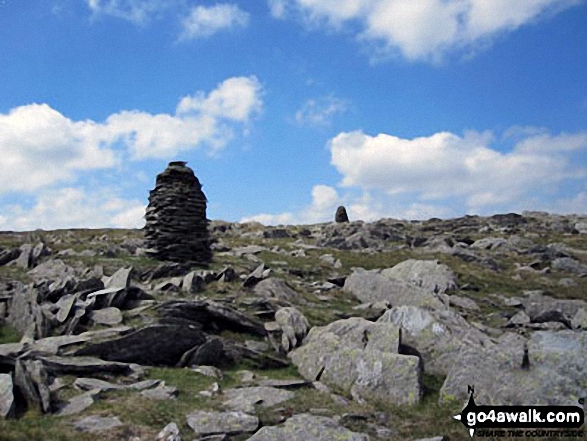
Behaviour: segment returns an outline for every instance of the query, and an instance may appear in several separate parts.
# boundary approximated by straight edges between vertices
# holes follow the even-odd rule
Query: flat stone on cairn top
[[[165,260],[206,265],[210,262],[212,257],[206,212],[207,199],[202,191],[202,186],[191,168],[187,167],[186,162],[180,161],[170,162],[166,170],[157,176],[155,188],[150,191],[149,202],[145,216],[146,221],[145,230],[146,243],[149,249],[148,254],[160,260]]]

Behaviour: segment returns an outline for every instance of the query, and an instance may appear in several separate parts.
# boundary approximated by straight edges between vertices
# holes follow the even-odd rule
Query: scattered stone
[[[475,301],[467,297],[455,295],[451,295],[449,298],[449,304],[452,305],[457,306],[461,308],[466,310],[477,311],[480,309]]]
[[[176,423],[173,422],[168,424],[165,428],[160,431],[157,436],[156,441],[181,441],[181,437],[179,431],[179,429]]]
[[[587,330],[587,309],[583,308],[580,308],[577,312],[573,318],[571,322],[573,330],[574,329],[580,329]]]
[[[419,260],[409,259],[398,264],[391,268],[385,269],[380,274],[392,280],[399,280],[414,284],[428,291],[435,293],[445,293],[448,291],[453,291],[458,288],[457,277],[448,266],[441,264],[436,260]]]
[[[252,273],[245,277],[243,284],[244,287],[252,287],[254,286],[264,279],[268,277],[270,270],[265,268],[265,266],[262,262]]]
[[[28,404],[35,407],[43,413],[49,413],[51,404],[50,401],[50,392],[48,386],[48,378],[46,370],[41,361],[37,360],[22,360],[18,359],[16,362],[14,376],[14,385],[17,386],[23,396]]]
[[[275,321],[279,324],[282,331],[282,336],[281,345],[285,353],[289,352],[300,345],[307,334],[310,326],[305,316],[294,307],[286,307],[278,310],[275,314]]]
[[[514,316],[510,318],[506,326],[507,327],[515,327],[522,326],[526,325],[530,323],[530,317],[523,311],[519,311],[519,312],[514,315]]]
[[[113,429],[122,425],[122,423],[118,417],[104,417],[93,415],[84,418],[75,422],[74,425],[75,429],[82,432],[95,433]]]
[[[224,379],[223,378],[223,375],[221,370],[213,366],[199,365],[201,366],[198,366],[192,367],[192,371],[193,371],[202,375],[220,380]]]
[[[199,411],[186,415],[187,423],[194,431],[197,436],[202,436],[222,434],[235,435],[244,433],[248,433],[256,431],[259,425],[259,421],[257,417],[241,412],[211,412]]]
[[[178,395],[178,388],[171,386],[165,386],[163,382],[160,385],[152,389],[142,390],[141,394],[143,397],[154,400],[167,400],[176,399]]]
[[[200,182],[185,162],[178,161],[170,163],[165,171],[157,176],[155,189],[150,192],[149,201],[145,216],[146,222],[145,229],[145,241],[149,250],[147,253],[161,260],[169,260],[177,262],[189,262],[197,264],[208,264],[212,257],[206,212],[206,197],[202,191]]]
[[[0,374],[0,418],[5,418],[9,417],[12,413],[14,409],[15,401],[13,393],[13,383],[11,374]]]
[[[109,307],[103,309],[92,311],[89,315],[89,319],[95,324],[99,325],[103,325],[114,326],[122,323],[123,318],[122,313],[119,308],[113,307]]]
[[[293,440],[316,441],[330,441],[334,440],[343,441],[369,441],[369,435],[353,432],[338,425],[334,419],[327,417],[308,414],[299,414],[291,417],[284,424],[277,426],[267,426],[263,427],[252,436],[248,441],[264,441]]]
[[[290,399],[295,396],[294,392],[287,391],[287,390],[264,386],[254,387],[231,389],[224,390],[223,395],[227,398],[223,403],[224,407],[230,410],[251,413],[255,413],[255,405],[260,405],[264,407],[270,407]]]
[[[61,406],[55,414],[59,416],[64,416],[76,414],[80,413],[92,405],[99,394],[100,390],[93,390],[71,398],[68,402]]]

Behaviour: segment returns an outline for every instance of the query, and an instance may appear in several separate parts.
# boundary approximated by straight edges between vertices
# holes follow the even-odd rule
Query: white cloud
[[[202,92],[181,99],[176,114],[154,114],[138,111],[122,111],[111,115],[102,123],[86,120],[75,121],[66,117],[46,104],[31,104],[12,109],[8,114],[0,114],[0,150],[2,157],[0,164],[0,194],[18,191],[32,191],[58,183],[74,180],[80,171],[115,167],[118,159],[113,146],[121,141],[133,159],[158,158],[171,158],[179,152],[208,146],[211,153],[219,152],[234,136],[234,130],[248,122],[250,118],[262,110],[261,85],[255,77],[238,77],[227,79],[207,95]]]
[[[269,7],[271,16],[278,19],[285,18],[287,9],[287,0],[268,0]]]
[[[295,113],[295,121],[300,124],[305,124],[315,126],[329,126],[336,115],[344,113],[347,109],[347,104],[344,100],[331,96],[327,96],[317,99],[310,99]]]
[[[197,6],[191,9],[190,13],[182,20],[182,26],[183,30],[180,36],[181,41],[191,39],[208,37],[220,31],[236,27],[244,27],[248,25],[250,14],[244,11],[234,4],[218,4],[209,7],[201,6]]]
[[[87,5],[95,15],[110,15],[122,19],[127,20],[139,25],[143,25],[149,22],[153,16],[179,3],[179,0],[86,0]]]
[[[139,201],[122,199],[113,192],[106,189],[89,193],[79,188],[62,188],[55,190],[47,190],[40,193],[32,207],[28,209],[18,205],[3,208],[6,214],[0,221],[0,229],[7,230],[25,231],[40,228],[47,230],[66,228],[105,228],[109,227],[130,228],[141,228],[144,224],[145,205]]]
[[[358,187],[365,190],[376,189],[394,195],[405,193],[416,193],[421,200],[442,199],[455,196],[464,197],[471,209],[489,205],[511,203],[532,192],[545,191],[570,178],[586,177],[587,170],[574,165],[562,146],[572,146],[573,150],[587,147],[587,134],[549,136],[539,135],[520,141],[510,153],[503,153],[491,148],[492,134],[470,132],[462,137],[445,132],[409,140],[383,134],[373,137],[360,132],[340,133],[330,141],[331,162],[343,176],[342,185],[346,187]]]
[[[572,180],[581,184],[587,177],[587,164],[576,156],[587,147],[587,132],[552,135],[543,129],[529,128],[507,130],[502,140],[515,136],[518,142],[506,153],[494,147],[497,138],[491,133],[466,132],[462,137],[445,131],[426,137],[404,139],[386,134],[370,136],[359,131],[339,134],[327,143],[331,153],[331,163],[342,176],[339,190],[322,184],[313,187],[311,202],[299,211],[276,214],[265,214],[248,217],[266,224],[288,223],[295,224],[308,224],[333,221],[337,205],[344,205],[351,220],[372,221],[383,218],[410,219],[446,218],[471,214],[486,214],[537,209],[561,213],[585,213],[587,191],[583,190],[574,195],[558,190]]]
[[[270,0],[270,7],[279,11],[286,7],[296,7],[312,25],[325,20],[332,28],[339,29],[346,23],[358,23],[361,29],[357,34],[357,39],[374,43],[380,53],[389,55],[399,51],[406,59],[419,60],[438,61],[447,53],[457,49],[470,50],[500,34],[513,31],[548,14],[554,14],[580,2],[580,0],[422,0],[415,1],[401,0],[286,0],[277,2]]]

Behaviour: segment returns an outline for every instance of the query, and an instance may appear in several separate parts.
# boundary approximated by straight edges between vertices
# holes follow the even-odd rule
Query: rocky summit
[[[160,260],[166,260],[199,264],[207,264],[211,258],[211,254],[208,231],[208,221],[206,215],[206,199],[199,181],[192,169],[186,166],[186,162],[177,161],[170,163],[166,170],[157,176],[155,188],[150,192],[149,201],[145,216],[146,224],[144,228],[145,234],[147,253]]]
[[[151,193],[146,230],[68,230],[0,233],[0,439],[5,440],[313,440],[470,440],[466,427],[454,419],[469,399],[467,387],[473,385],[477,405],[578,405],[587,392],[587,216],[563,216],[537,212],[415,221],[383,219],[370,223],[360,221],[271,227],[255,223],[208,222],[205,213],[206,202],[197,178],[184,163],[171,163]]]

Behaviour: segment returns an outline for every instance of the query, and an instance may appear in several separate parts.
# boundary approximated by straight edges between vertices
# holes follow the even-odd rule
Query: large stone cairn
[[[204,265],[208,264],[212,257],[206,212],[206,206],[207,200],[201,188],[201,184],[191,168],[186,166],[186,162],[177,161],[170,163],[165,171],[157,176],[155,188],[150,192],[149,201],[145,216],[146,221],[145,230],[146,243],[149,249],[148,254],[158,259],[199,264]]]

